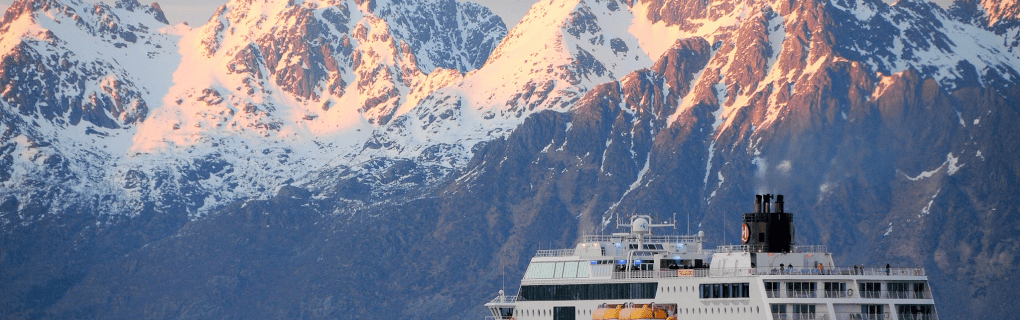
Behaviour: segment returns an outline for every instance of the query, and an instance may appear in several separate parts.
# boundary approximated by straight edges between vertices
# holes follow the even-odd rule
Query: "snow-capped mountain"
[[[388,123],[401,105],[412,103],[440,83],[459,77],[459,70],[436,69],[444,66],[464,70],[476,68],[506,32],[501,20],[483,7],[449,0],[424,3],[247,1],[232,2],[220,8],[208,24],[190,31],[186,26],[168,26],[158,8],[121,0],[114,9],[104,4],[21,1],[14,5],[5,18],[7,105],[22,112],[20,117],[10,114],[12,123],[41,115],[49,123],[10,127],[27,133],[10,135],[10,142],[25,136],[24,145],[10,154],[38,153],[60,159],[91,158],[79,161],[85,168],[69,170],[71,174],[91,173],[89,179],[71,179],[83,183],[100,179],[104,188],[79,188],[84,197],[113,194],[135,205],[104,210],[115,214],[131,214],[148,201],[162,207],[162,196],[148,194],[170,189],[190,189],[189,211],[198,214],[223,203],[264,194],[281,183],[298,178],[346,152],[357,154],[371,131]],[[9,192],[18,193],[16,183],[30,179],[36,164],[25,162],[26,169],[13,171]],[[44,78],[45,87],[29,81],[33,68],[54,73]],[[85,77],[64,71],[82,64]],[[28,151],[35,140],[47,144],[41,151]],[[60,137],[70,133],[85,140],[75,143]],[[51,101],[35,102],[34,96],[48,97]],[[81,118],[94,126],[77,125]],[[75,48],[96,48],[86,53]],[[37,95],[39,89],[55,91]],[[32,44],[49,46],[37,50]],[[59,54],[51,59],[46,52]]]
[[[1020,62],[1016,1],[959,0],[949,11],[923,0],[779,0],[548,0],[537,3],[513,30],[481,5],[451,0],[234,0],[222,6],[203,26],[169,25],[158,6],[123,0],[112,5],[74,0],[20,0],[0,19],[0,160],[1,283],[13,293],[0,298],[6,318],[91,318],[111,312],[122,318],[255,317],[307,318],[368,317],[388,309],[410,318],[474,317],[480,300],[505,267],[509,278],[544,240],[567,246],[580,233],[604,230],[616,214],[684,212],[720,239],[726,239],[726,213],[742,212],[747,193],[788,193],[790,206],[806,213],[801,241],[826,243],[847,259],[924,265],[933,276],[940,313],[1002,315],[982,297],[1009,289],[992,281],[1016,270],[1010,241],[1018,201],[1004,193],[1017,187],[1016,163]]]

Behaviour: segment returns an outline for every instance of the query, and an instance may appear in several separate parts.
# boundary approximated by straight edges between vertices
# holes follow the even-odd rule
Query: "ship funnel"
[[[784,212],[784,199],[782,195],[775,195],[775,211],[771,209],[773,196],[769,194],[756,195],[755,202],[756,211],[744,214],[741,234],[743,243],[753,250],[761,252],[790,252],[794,241],[794,235],[793,214]]]

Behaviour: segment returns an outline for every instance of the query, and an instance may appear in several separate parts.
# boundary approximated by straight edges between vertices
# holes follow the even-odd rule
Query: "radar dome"
[[[638,218],[636,218],[632,223],[632,233],[648,233],[650,229],[648,220],[642,217]]]

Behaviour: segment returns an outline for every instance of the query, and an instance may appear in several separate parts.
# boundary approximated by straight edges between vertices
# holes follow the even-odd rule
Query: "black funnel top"
[[[752,251],[763,252],[790,252],[794,242],[794,235],[793,214],[784,212],[783,195],[764,194],[755,196],[755,212],[745,213],[743,217],[742,232],[742,242],[750,247]],[[771,203],[774,197],[776,203]]]

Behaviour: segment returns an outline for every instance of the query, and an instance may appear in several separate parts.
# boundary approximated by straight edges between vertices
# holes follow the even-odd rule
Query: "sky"
[[[169,21],[173,24],[186,21],[190,26],[198,26],[203,24],[208,20],[219,5],[228,2],[224,0],[157,0]],[[538,0],[472,0],[475,2],[489,7],[492,11],[501,16],[509,29],[515,26],[528,10]],[[15,0],[0,0],[0,10],[5,11]],[[946,8],[953,0],[931,0]],[[109,3],[115,3],[117,0],[102,0]],[[152,3],[147,0],[138,0],[142,3]]]

